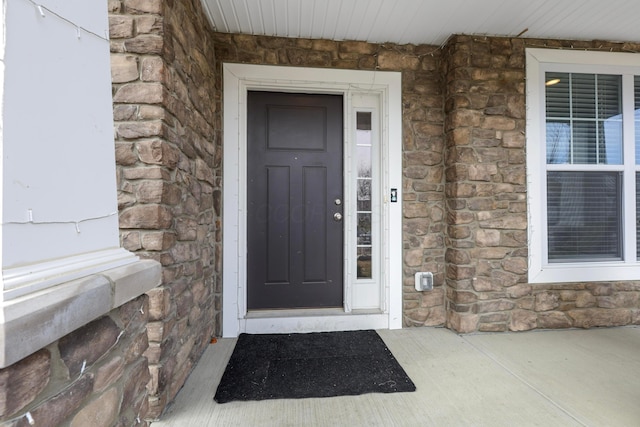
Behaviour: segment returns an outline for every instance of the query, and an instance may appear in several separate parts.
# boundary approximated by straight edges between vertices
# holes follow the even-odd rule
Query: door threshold
[[[246,317],[247,319],[252,318],[265,318],[288,317],[299,317],[322,316],[327,316],[342,315],[346,314],[343,308],[316,308],[312,309],[293,309],[261,310],[252,310],[247,312]]]
[[[289,317],[306,317],[329,316],[358,315],[379,314],[384,313],[379,309],[361,309],[353,310],[349,313],[345,312],[345,310],[341,308],[317,308],[313,309],[292,309],[284,310],[280,309],[276,310],[252,310],[246,313],[245,318],[249,319]]]
[[[297,333],[373,329],[388,329],[390,324],[389,319],[389,314],[378,310],[354,310],[348,313],[339,307],[329,309],[261,310],[248,312],[245,317],[239,320],[239,333]]]

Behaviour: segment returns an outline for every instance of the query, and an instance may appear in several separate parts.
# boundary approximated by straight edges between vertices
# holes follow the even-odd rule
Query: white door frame
[[[401,73],[394,72],[324,69],[238,64],[223,64],[224,89],[223,96],[224,133],[223,150],[223,299],[222,328],[224,337],[236,337],[240,333],[273,333],[368,329],[397,329],[402,327],[402,142]],[[378,94],[381,100],[382,142],[382,237],[382,304],[377,310],[351,310],[349,306],[349,283],[345,277],[345,309],[273,311],[247,313],[246,295],[246,99],[248,90],[267,90],[343,94],[345,99],[345,116],[350,114],[350,95],[356,93]],[[391,188],[397,191],[397,202],[390,201]]]

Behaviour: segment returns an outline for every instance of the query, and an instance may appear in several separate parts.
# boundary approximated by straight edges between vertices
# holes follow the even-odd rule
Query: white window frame
[[[640,280],[640,265],[636,257],[635,173],[640,169],[635,165],[634,134],[634,108],[633,75],[640,75],[640,55],[624,53],[573,51],[545,49],[526,49],[526,60],[527,121],[526,130],[527,185],[528,201],[529,283],[583,282],[631,280]],[[576,262],[548,263],[547,224],[546,164],[545,89],[545,75],[546,71],[621,75],[623,80],[623,117],[624,165],[621,169],[623,174],[623,225],[623,259],[619,261]],[[608,169],[606,165],[598,170]]]
[[[224,90],[223,209],[223,293],[222,328],[224,337],[236,337],[241,332],[256,333],[306,332],[359,329],[398,329],[402,327],[402,126],[401,99],[401,76],[399,72],[327,69],[224,63],[223,68]],[[381,136],[384,146],[381,156],[384,160],[381,187],[383,209],[381,231],[384,241],[380,259],[384,262],[381,288],[382,296],[378,309],[353,309],[353,281],[351,271],[345,268],[345,307],[338,312],[306,310],[289,310],[258,313],[248,313],[246,302],[246,210],[244,198],[246,183],[246,98],[248,90],[266,90],[342,94],[345,100],[345,112],[350,116],[358,105],[351,102],[354,94],[375,94],[380,101]],[[388,197],[392,188],[397,190],[397,201],[391,203]],[[350,133],[345,130],[345,137],[350,138]],[[349,223],[351,218],[344,218]]]
[[[380,211],[383,209],[381,183],[385,179],[380,173],[383,169],[380,163],[385,144],[382,138],[380,112],[384,110],[379,94],[373,94],[368,92],[358,93],[351,93],[352,114],[351,127],[348,131],[354,143],[350,144],[352,149],[350,165],[351,173],[346,173],[346,178],[350,178],[346,185],[346,192],[353,213],[348,221],[347,234],[347,264],[349,271],[345,280],[349,281],[351,292],[346,294],[346,301],[353,310],[362,310],[379,308],[385,300],[384,295],[382,260],[381,253],[383,237]],[[357,151],[355,117],[358,112],[371,113],[372,163],[372,185],[371,189],[372,217],[371,231],[372,251],[372,278],[357,278],[357,256],[353,252],[357,246],[356,182],[357,176]]]

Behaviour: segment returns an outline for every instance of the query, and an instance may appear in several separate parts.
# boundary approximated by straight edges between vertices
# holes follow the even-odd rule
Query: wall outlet
[[[433,274],[430,272],[416,272],[415,275],[415,289],[418,291],[429,291],[433,289]]]

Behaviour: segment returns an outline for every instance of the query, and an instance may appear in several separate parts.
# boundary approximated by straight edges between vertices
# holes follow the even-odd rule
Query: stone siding
[[[525,47],[613,51],[638,51],[638,45],[618,43],[540,40],[491,37],[453,36],[443,47],[365,43],[222,34],[216,34],[216,53],[220,68],[222,62],[395,71],[402,71],[403,133],[403,166],[404,216],[403,221],[404,265],[403,310],[404,326],[445,325],[459,332],[498,331],[636,324],[640,322],[640,282],[537,284],[528,284],[526,153]],[[434,272],[434,291],[415,292],[413,274],[418,271]],[[217,109],[221,111],[221,71],[217,68]]]
[[[0,423],[6,427],[51,426],[147,426],[145,419],[149,407],[146,386],[150,378],[147,358],[143,355],[148,347],[146,327],[149,311],[148,296],[143,295],[66,336],[26,358],[0,371]]]
[[[148,419],[157,418],[179,390],[212,337],[218,335],[220,329],[221,269],[220,187],[221,181],[220,119],[213,102],[215,61],[210,29],[199,0],[110,0],[109,5],[119,210],[122,246],[140,256],[160,261],[163,269],[163,283],[149,293],[150,305],[148,330],[149,347],[145,354],[148,358],[150,371]]]
[[[446,286],[447,326],[459,332],[490,331],[519,331],[535,329],[629,325],[640,323],[640,282],[535,284],[528,284],[527,209],[525,154],[525,47],[613,51],[639,51],[640,45],[616,43],[497,38],[466,36],[453,36],[443,50],[442,70],[445,82],[446,199],[447,203]]]
[[[484,43],[470,46],[466,37],[453,37],[444,49],[442,68],[445,77],[446,152],[447,246],[446,256],[447,308],[447,322],[449,327],[461,332],[480,330],[503,330],[510,317],[509,313],[517,307],[517,300],[525,293],[527,264],[527,213],[525,159],[525,96],[524,49],[513,53],[509,39],[483,39]]]
[[[403,181],[404,207],[403,239],[404,249],[403,279],[404,326],[445,325],[444,290],[445,225],[444,178],[443,96],[439,65],[441,52],[438,47],[388,44],[372,44],[363,42],[318,40],[223,34],[217,33],[215,37],[215,49],[218,62],[217,81],[217,110],[222,112],[222,82],[221,63],[226,62],[289,66],[392,71],[402,71],[403,145],[404,176]],[[413,275],[419,271],[432,271],[434,275],[434,290],[428,293],[415,292]]]

